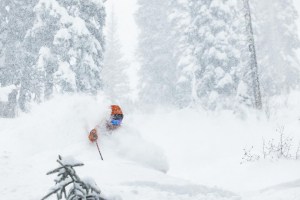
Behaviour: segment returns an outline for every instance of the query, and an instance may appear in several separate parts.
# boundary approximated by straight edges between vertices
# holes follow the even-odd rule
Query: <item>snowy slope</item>
[[[140,131],[146,139],[162,147],[169,161],[170,168],[169,173],[170,175],[189,180],[199,184],[207,185],[211,187],[216,186],[238,193],[245,199],[259,199],[263,200],[270,199],[274,200],[281,199],[286,199],[291,200],[300,198],[300,189],[299,185],[283,188],[276,190],[262,190],[272,186],[295,181],[300,178],[300,161],[288,160],[261,160],[257,162],[241,164],[243,153],[243,148],[254,146],[254,152],[262,156],[262,144],[263,138],[267,141],[273,139],[278,142],[279,134],[278,129],[284,126],[284,134],[289,137],[293,138],[291,153],[295,156],[296,150],[299,146],[300,138],[300,122],[299,105],[300,97],[299,93],[291,93],[290,96],[270,100],[270,117],[268,118],[263,114],[247,112],[234,114],[230,112],[210,113],[199,110],[161,111],[151,115],[142,113],[140,116],[134,116],[131,123],[135,126],[139,126]],[[143,123],[143,127],[138,125]]]
[[[290,123],[269,121],[265,118],[257,119],[254,115],[246,120],[241,120],[228,113],[218,114],[213,114],[199,113],[188,110],[186,111],[174,111],[168,114],[159,114],[151,116],[142,115],[136,118],[133,123],[137,126],[143,123],[143,127],[139,127],[145,138],[162,147],[168,158],[171,167],[170,168],[169,174],[203,184],[212,186],[217,185],[232,191],[240,191],[259,190],[274,185],[300,178],[300,162],[291,160],[271,161],[262,160],[259,162],[241,164],[243,153],[243,148],[254,146],[257,153],[261,153],[262,138],[279,138],[278,134],[276,130],[279,125],[284,125],[286,129],[286,133],[294,139],[294,147],[297,147],[300,137],[299,133],[300,125],[298,118],[294,118]]]
[[[86,164],[78,170],[79,175],[92,177],[105,194],[112,199],[147,199],[192,200],[196,199],[223,200],[227,199],[264,200],[299,200],[300,194],[299,180],[300,176],[300,162],[287,160],[279,161],[264,161],[240,164],[244,146],[254,145],[260,152],[261,137],[271,138],[276,136],[276,127],[283,124],[286,128],[286,133],[293,137],[295,141],[300,141],[299,131],[300,127],[297,101],[300,95],[296,93],[285,103],[288,107],[278,105],[279,113],[272,113],[272,119],[267,119],[263,116],[257,117],[256,113],[248,113],[243,120],[238,116],[229,112],[217,113],[207,113],[200,110],[188,110],[175,111],[161,110],[152,114],[146,113],[130,113],[125,106],[125,117],[123,127],[112,135],[106,134],[100,134],[100,145],[105,161],[101,161],[95,145],[90,143],[87,138],[88,131],[109,116],[109,109],[110,102],[104,97],[93,98],[85,96],[61,96],[40,105],[34,106],[30,114],[25,114],[15,119],[0,119],[0,181],[0,191],[1,199],[11,200],[26,199],[33,200],[42,198],[54,183],[54,177],[46,176],[45,173],[57,166],[56,160],[58,155],[67,156],[72,156]]]
[[[87,139],[87,133],[96,123],[101,121],[109,114],[108,107],[109,103],[100,98],[73,96],[65,96],[56,98],[39,106],[34,107],[31,114],[24,115],[14,120],[1,120],[0,139],[0,162],[1,166],[0,175],[0,191],[1,199],[11,200],[24,199],[34,200],[42,198],[54,184],[53,177],[45,176],[46,172],[57,166],[56,160],[58,155],[72,156],[86,164],[78,170],[79,175],[93,178],[106,196],[112,199],[172,199],[176,200],[187,199],[240,199],[236,194],[215,188],[211,188],[199,185],[170,176],[165,173],[169,167],[167,160],[161,148],[146,140],[137,132],[125,125],[122,129],[111,135],[101,135],[100,145],[105,161],[101,161],[95,145],[90,143]],[[123,122],[128,124],[127,119]]]

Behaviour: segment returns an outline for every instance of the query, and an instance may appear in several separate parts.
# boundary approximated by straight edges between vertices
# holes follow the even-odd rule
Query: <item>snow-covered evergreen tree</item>
[[[170,5],[170,1],[152,0],[137,0],[139,7],[136,15],[137,23],[140,29],[138,53],[141,65],[140,74],[140,97],[143,102],[149,104],[154,104],[169,105],[174,103],[176,79],[176,58],[175,60],[173,51],[175,47],[176,42],[172,36],[172,26],[169,17]]]
[[[188,4],[188,0],[171,0],[170,12],[169,18],[172,24],[172,31],[171,33],[175,40],[176,38],[176,47],[172,50],[177,65],[175,71],[176,69],[176,81],[175,104],[180,108],[186,107],[192,105],[193,101],[193,85],[195,78],[193,72],[196,65],[195,63],[196,59],[192,55],[192,46],[189,42],[189,26],[191,21]]]
[[[239,37],[235,30],[233,22],[235,18],[236,5],[234,0],[203,0],[205,1],[190,0],[189,3],[192,21],[189,32],[190,36],[190,41],[193,47],[193,55],[196,59],[197,68],[195,68],[193,73],[195,77],[194,90],[197,99],[195,101],[204,107],[210,109],[214,109],[218,107],[231,107],[236,94],[239,79],[236,75],[236,70],[240,64],[240,50],[238,49]]]
[[[74,168],[85,165],[71,157],[64,158],[60,156],[57,161],[60,166],[46,174],[49,175],[57,173],[57,176],[55,180],[55,186],[51,188],[51,189],[46,196],[41,199],[44,200],[50,197],[51,195],[56,194],[58,200],[64,199],[73,200],[85,199],[90,200],[106,200],[102,196],[99,188],[93,179],[89,178],[81,179],[77,174]]]
[[[28,52],[28,59],[30,64],[32,64],[35,72],[40,79],[40,88],[33,93],[38,94],[40,93],[47,97],[54,92],[64,93],[65,92],[83,92],[92,94],[96,94],[98,90],[102,88],[101,72],[103,64],[104,43],[103,30],[105,15],[104,9],[102,1],[79,1],[73,2],[61,0],[40,0],[34,8],[35,16],[35,22],[32,28],[28,32],[26,36],[26,48]]]
[[[117,27],[117,19],[115,13],[113,3],[112,7],[108,16],[106,26],[107,24],[106,45],[106,49],[104,58],[103,77],[104,88],[104,92],[112,98],[110,99],[116,100],[125,99],[129,97],[130,88],[129,85],[128,75],[126,71],[128,65],[123,59],[123,55],[121,51],[121,44],[119,38]]]
[[[0,117],[11,118],[15,117],[17,110],[17,100],[18,88],[17,88],[13,85],[8,85],[10,86],[0,87]]]
[[[1,20],[0,27],[0,43],[1,47],[0,56],[0,80],[1,86],[14,85],[21,86],[17,89],[22,89],[19,93],[20,107],[25,111],[23,100],[30,96],[29,91],[29,81],[26,81],[31,78],[28,74],[30,66],[28,66],[25,59],[26,55],[24,49],[23,43],[26,32],[32,25],[33,21],[33,14],[32,9],[37,0],[26,0],[22,1],[16,0],[4,0],[0,2],[0,16]]]
[[[237,106],[243,105],[250,108],[254,108],[261,109],[262,105],[261,96],[260,81],[260,77],[258,73],[258,69],[256,51],[256,43],[254,39],[252,18],[253,16],[252,10],[250,9],[248,0],[241,1],[236,1],[237,11],[235,15],[236,19],[232,22],[236,24],[235,27],[235,33],[239,35],[239,40],[238,45],[241,53],[240,60],[240,65],[235,68],[236,76],[239,80],[236,93],[236,100]]]
[[[246,32],[247,44],[249,55],[249,61],[250,71],[252,82],[253,95],[254,99],[254,104],[256,109],[262,109],[262,102],[260,85],[260,81],[258,73],[258,67],[256,51],[256,45],[254,39],[254,35],[252,21],[252,14],[249,3],[249,0],[245,0],[243,1],[245,14],[246,28]]]
[[[68,63],[75,75],[76,91],[79,92],[84,92],[96,94],[98,90],[103,88],[102,77],[101,72],[103,67],[104,41],[103,28],[105,20],[105,13],[104,6],[102,1],[84,0],[71,2],[67,0],[60,0],[61,4],[65,7],[68,13],[71,17],[68,23],[72,23],[71,26],[64,26],[68,24],[64,24],[54,37],[54,44],[58,47],[60,53],[64,52],[67,47],[68,50],[67,55],[60,60]],[[59,67],[59,72],[64,70]],[[67,37],[64,37],[65,33],[67,33]]]
[[[72,1],[62,0],[4,0],[0,2],[0,45],[1,49],[0,54],[0,87],[15,85],[18,90],[18,103],[20,108],[24,111],[28,110],[28,104],[32,101],[40,102],[49,97],[56,92],[62,93],[67,92],[82,92],[94,94],[103,87],[101,71],[103,66],[104,42],[103,29],[105,17],[105,12],[102,0],[97,1],[89,0]]]
[[[298,15],[294,7],[292,0],[266,0],[262,1],[258,0],[254,0],[251,4],[254,15],[254,31],[256,38],[259,69],[261,80],[263,93],[268,96],[285,93],[296,87],[300,81],[300,66],[299,61],[295,53],[295,49],[299,49],[300,45],[297,29],[296,22]]]

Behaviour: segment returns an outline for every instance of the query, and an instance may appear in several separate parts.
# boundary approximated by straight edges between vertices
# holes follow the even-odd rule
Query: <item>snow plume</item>
[[[78,146],[86,144],[88,132],[103,120],[109,115],[109,102],[103,97],[96,98],[91,96],[75,95],[66,95],[62,96],[58,96],[49,101],[42,104],[41,106],[37,105],[32,105],[32,111],[30,115],[22,114],[17,120],[19,125],[16,131],[16,134],[20,134],[21,137],[31,145],[28,150],[32,153],[36,153],[40,151],[45,151],[53,148],[53,142],[54,142],[57,150],[56,154],[65,147],[73,143],[78,143]],[[30,137],[35,137],[34,141],[31,141]],[[23,136],[22,132],[27,132]]]
[[[137,130],[125,125],[122,129],[117,131],[111,136],[104,139],[104,147],[116,147],[113,149],[113,153],[125,159],[132,160],[130,161],[136,162],[147,168],[154,169],[165,173],[169,170],[169,166],[167,158],[164,154],[162,148],[148,141],[144,138],[141,135]]]
[[[58,96],[40,105],[33,105],[31,114],[24,114],[15,120],[19,124],[17,128],[10,130],[15,134],[25,143],[31,144],[24,148],[24,153],[35,154],[39,152],[43,152],[52,151],[53,153],[65,155],[71,154],[74,155],[78,153],[86,156],[87,152],[82,149],[86,148],[91,150],[88,139],[88,132],[99,125],[105,127],[105,122],[110,118],[110,103],[105,96],[101,95],[97,97],[78,95],[67,95],[59,96]],[[146,140],[140,135],[140,133],[125,123],[120,130],[116,130],[112,135],[104,130],[100,130],[100,136],[99,145],[103,148],[104,158],[109,160],[118,157],[126,159],[146,167],[164,172],[167,172],[169,168],[167,160],[161,148]],[[55,143],[55,150],[52,148]],[[125,118],[128,116],[125,112]],[[97,153],[96,149],[93,150]],[[100,156],[96,154],[94,156]]]

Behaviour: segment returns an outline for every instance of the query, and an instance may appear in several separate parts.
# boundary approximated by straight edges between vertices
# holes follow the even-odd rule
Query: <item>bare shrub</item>
[[[293,138],[285,134],[285,130],[284,125],[280,127],[275,130],[278,134],[278,139],[276,140],[272,138],[266,141],[263,137],[262,142],[262,155],[258,155],[253,153],[253,151],[254,147],[248,148],[244,148],[243,151],[242,163],[247,162],[251,162],[261,160],[259,159],[274,160],[286,159],[289,160],[299,160],[300,158],[300,141],[296,149],[292,147],[294,142]],[[295,153],[293,153],[294,151],[295,149]]]
[[[253,148],[255,147],[251,146],[251,148],[244,148],[243,151],[244,152],[243,155],[241,164],[245,163],[246,162],[251,162],[258,161],[260,158],[260,156],[254,153],[253,152]]]

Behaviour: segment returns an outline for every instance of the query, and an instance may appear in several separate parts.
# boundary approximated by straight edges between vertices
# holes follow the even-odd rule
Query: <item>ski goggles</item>
[[[112,119],[111,122],[112,125],[117,126],[121,125],[122,119],[116,120],[117,119]]]
[[[123,114],[115,114],[111,116],[111,121],[110,122],[113,126],[117,126],[121,125],[123,117]]]

